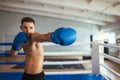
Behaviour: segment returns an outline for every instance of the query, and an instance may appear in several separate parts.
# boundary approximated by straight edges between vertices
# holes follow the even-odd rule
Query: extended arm
[[[77,34],[75,30],[71,28],[66,27],[62,27],[57,29],[53,32],[50,32],[46,34],[41,34],[36,32],[36,33],[31,34],[31,40],[32,42],[36,41],[41,42],[51,42],[62,45],[62,46],[66,46],[71,44],[75,42],[76,40],[76,36],[77,38],[76,34]]]
[[[37,42],[51,42],[51,34],[53,33],[50,32],[46,34],[41,34],[37,32],[31,34],[31,38],[30,38],[33,43],[34,41]]]

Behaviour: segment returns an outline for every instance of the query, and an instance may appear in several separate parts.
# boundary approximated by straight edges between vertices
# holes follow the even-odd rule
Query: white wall
[[[115,33],[115,38],[114,39],[120,38],[120,22],[115,22],[117,23],[111,23],[107,25],[103,26],[100,27],[100,31],[105,33],[109,33],[110,34]],[[109,38],[109,40],[111,39],[113,38]],[[111,36],[110,35],[110,37],[111,37]]]
[[[53,18],[43,16],[33,15],[28,14],[16,13],[10,12],[0,11],[0,34],[1,36],[10,35],[16,35],[20,30],[19,28],[21,19],[24,17],[28,16],[33,18],[35,20],[36,24],[36,31],[43,33],[45,33],[50,32],[55,30],[56,28],[65,26],[74,28],[77,32],[77,42],[81,43],[84,42],[89,42],[90,40],[90,35],[93,34],[93,35],[98,33],[98,28],[94,25],[92,25],[92,31],[91,28],[91,24],[89,24],[73,21],[69,20],[65,20],[61,19]],[[89,49],[89,46],[85,47],[84,46],[81,46],[77,47],[72,47],[71,51],[72,50],[76,49],[75,50],[85,49]],[[48,50],[51,50],[51,48],[48,48]],[[0,39],[1,42],[3,40],[1,39]],[[67,48],[61,47],[65,49]]]

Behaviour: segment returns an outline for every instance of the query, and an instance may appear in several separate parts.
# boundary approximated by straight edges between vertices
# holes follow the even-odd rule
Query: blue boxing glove
[[[69,45],[75,42],[76,40],[77,34],[75,30],[71,28],[67,27],[63,27],[56,29],[51,35],[52,42],[53,42],[57,44],[61,44],[59,45],[65,46]]]
[[[24,32],[19,32],[15,37],[13,41],[12,49],[15,51],[19,50],[22,44],[27,42],[28,41],[27,34]]]

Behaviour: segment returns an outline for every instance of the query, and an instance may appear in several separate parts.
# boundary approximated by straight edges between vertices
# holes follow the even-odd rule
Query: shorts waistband
[[[44,71],[41,72],[36,74],[31,74],[24,72],[24,75],[31,76],[40,76],[41,74],[41,77],[44,73]]]

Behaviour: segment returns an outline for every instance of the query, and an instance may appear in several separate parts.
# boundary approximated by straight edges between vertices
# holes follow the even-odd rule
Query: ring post
[[[99,74],[100,72],[100,67],[99,62],[100,64],[99,59],[99,43],[95,42],[92,42],[92,48],[91,53],[92,57],[91,55],[92,59],[91,58],[92,63],[92,73],[95,74]]]

